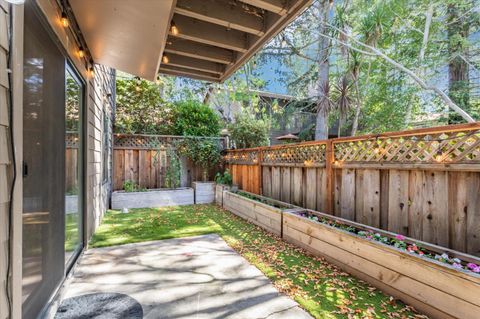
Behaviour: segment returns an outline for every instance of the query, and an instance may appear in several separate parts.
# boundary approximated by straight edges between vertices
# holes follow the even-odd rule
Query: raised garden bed
[[[215,203],[220,206],[223,207],[223,203],[224,191],[229,191],[231,188],[231,186],[217,183],[215,186]]]
[[[243,191],[235,192],[225,191],[223,194],[223,207],[228,210],[237,215],[279,236],[282,236],[282,213],[285,211],[297,210],[298,208],[292,205]]]
[[[316,255],[321,256],[354,275],[395,296],[434,318],[478,318],[480,311],[480,276],[477,272],[480,259],[426,243],[416,241],[405,237],[324,214],[307,210],[283,213],[283,239],[308,250]]]
[[[195,192],[195,203],[198,204],[204,204],[213,203],[215,200],[215,182],[200,182],[196,181],[198,182],[192,182],[192,186]]]
[[[144,191],[134,192],[116,191],[112,193],[112,209],[133,208],[138,208],[157,207],[168,206],[189,205],[194,204],[194,192],[193,188],[177,188],[175,189],[153,189]]]

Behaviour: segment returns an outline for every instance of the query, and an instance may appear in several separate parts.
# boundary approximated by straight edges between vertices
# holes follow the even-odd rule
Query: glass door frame
[[[81,162],[79,168],[79,181],[80,185],[79,190],[79,215],[80,219],[79,234],[81,238],[79,245],[72,253],[72,255],[69,260],[65,260],[65,275],[67,275],[75,264],[82,251],[86,247],[87,243],[86,234],[87,236],[85,220],[87,216],[86,211],[86,194],[87,150],[88,145],[87,140],[88,136],[87,131],[88,116],[87,95],[87,83],[78,71],[72,62],[69,56],[65,54],[65,74],[69,73],[77,82],[81,86],[80,103],[79,135],[80,137],[79,150],[80,154],[79,158]],[[66,193],[66,184],[64,184],[64,193]],[[67,85],[65,81],[65,96]]]

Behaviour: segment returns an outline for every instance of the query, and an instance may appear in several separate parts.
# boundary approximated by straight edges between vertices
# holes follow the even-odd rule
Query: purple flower
[[[462,265],[458,263],[455,263],[455,261],[452,265],[453,267],[459,269],[463,269]]]
[[[471,270],[476,273],[480,273],[480,266],[478,266],[473,269]]]
[[[405,240],[405,236],[401,235],[402,234],[398,234],[394,237],[398,240],[402,240],[401,241]]]
[[[468,263],[467,265],[467,269],[468,268],[472,270],[478,267],[480,267],[480,266],[477,265],[473,263]]]

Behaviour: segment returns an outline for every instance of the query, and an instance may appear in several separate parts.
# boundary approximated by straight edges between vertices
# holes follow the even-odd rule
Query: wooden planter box
[[[224,191],[228,191],[232,188],[230,186],[222,184],[216,184],[215,187],[215,203],[220,206],[223,207],[223,203],[224,201],[223,199],[224,195]]]
[[[194,204],[194,192],[192,188],[178,188],[176,189],[154,189],[143,192],[131,192],[117,191],[112,193],[112,209],[133,208],[140,208],[157,207],[170,206],[187,205]]]
[[[316,255],[320,256],[342,268],[346,271],[415,307],[420,311],[434,318],[448,318],[469,319],[480,318],[480,276],[463,270],[458,270],[447,264],[423,257],[411,254],[387,245],[365,239],[357,235],[287,212],[283,212],[283,239],[306,249]]]
[[[223,191],[223,207],[236,215],[245,219],[279,236],[282,236],[282,212],[285,210],[294,210],[299,209],[292,205],[267,198],[262,196],[249,193],[247,193],[260,199],[265,199],[272,203],[275,203],[283,207],[279,208],[247,198],[238,194],[228,191]]]
[[[195,192],[195,204],[204,204],[213,203],[215,200],[215,182],[200,182],[196,181],[198,182],[192,182],[192,186]]]

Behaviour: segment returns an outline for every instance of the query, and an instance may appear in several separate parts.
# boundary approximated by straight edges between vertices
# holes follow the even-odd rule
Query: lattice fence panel
[[[398,137],[385,137],[374,139],[369,139],[336,143],[334,144],[335,160],[343,162],[377,162],[402,163],[480,163],[480,130],[472,131],[449,132]]]
[[[65,136],[66,148],[78,148],[79,136],[78,132],[67,132]]]
[[[307,145],[295,145],[276,148],[267,149],[263,150],[263,163],[268,164],[286,164],[307,165],[305,166],[314,165],[320,165],[325,163],[326,144],[309,144]]]
[[[223,138],[207,137],[187,137],[179,136],[157,135],[136,135],[114,134],[114,147],[118,149],[155,149],[164,146],[175,145],[175,143],[183,140],[187,138],[202,139],[207,139],[213,141],[218,144],[220,149],[225,149],[225,141]]]
[[[226,163],[230,164],[251,165],[258,164],[259,157],[260,151],[258,150],[234,150],[236,151],[231,151],[226,154],[223,159]]]

